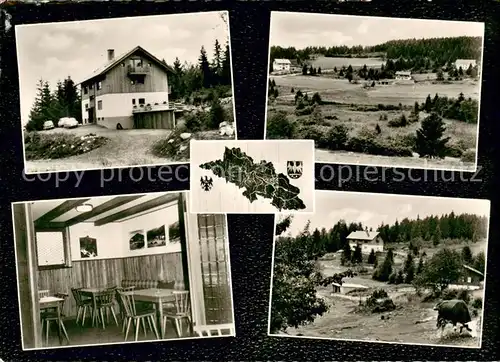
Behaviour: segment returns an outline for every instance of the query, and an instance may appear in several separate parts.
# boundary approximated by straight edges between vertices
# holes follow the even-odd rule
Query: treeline
[[[76,86],[72,79],[68,76],[64,81],[57,82],[56,89],[52,90],[48,81],[40,79],[37,85],[37,93],[29,115],[29,120],[26,126],[26,131],[31,131],[42,130],[45,121],[52,121],[56,127],[60,118],[65,117],[72,117],[81,123],[81,100]]]
[[[172,66],[173,72],[168,79],[171,86],[171,97],[173,100],[184,99],[189,102],[193,93],[201,91],[204,89],[231,88],[232,81],[231,74],[229,42],[222,46],[216,38],[213,50],[213,55],[210,60],[206,50],[202,45],[200,53],[198,64],[192,65],[182,64],[177,57]]]
[[[381,237],[385,243],[395,243],[410,242],[415,239],[420,238],[427,240],[431,240],[435,243],[439,243],[440,239],[462,239],[471,240],[475,242],[482,238],[486,238],[487,226],[487,218],[484,216],[479,216],[472,214],[464,214],[456,215],[452,212],[441,216],[428,216],[422,219],[411,220],[405,217],[402,221],[397,221],[392,225],[381,225],[378,229]]]
[[[457,98],[449,98],[445,96],[440,96],[437,94],[432,98],[429,94],[419,108],[419,109],[429,113],[435,112],[442,117],[461,121],[469,123],[477,123],[478,119],[479,105],[478,101],[470,98],[470,96],[467,100],[461,92]]]
[[[308,47],[301,49],[290,47],[285,48],[277,46],[272,46],[270,52],[271,62],[277,58],[294,59],[301,63],[311,59],[311,57],[319,54],[328,57],[373,57],[382,56],[386,59],[391,59],[400,60],[395,68],[403,68],[395,70],[416,69],[420,68],[427,69],[438,68],[453,63],[458,59],[474,59],[479,61],[481,57],[481,51],[482,41],[481,37],[472,37],[464,36],[462,37],[454,37],[419,39],[409,39],[389,41],[375,46],[356,46]]]

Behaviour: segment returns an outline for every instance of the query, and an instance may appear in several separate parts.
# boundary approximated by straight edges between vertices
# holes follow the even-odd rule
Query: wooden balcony
[[[127,67],[127,74],[130,76],[144,76],[150,73],[150,67],[140,67],[129,65]]]

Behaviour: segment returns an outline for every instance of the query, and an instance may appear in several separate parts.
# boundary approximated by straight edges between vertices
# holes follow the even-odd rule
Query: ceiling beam
[[[78,223],[83,222],[98,215],[119,207],[125,204],[144,196],[143,194],[139,194],[141,195],[118,196],[104,203],[97,206],[90,211],[78,215],[73,218],[66,221],[67,227]]]
[[[143,203],[139,204],[105,217],[94,222],[94,226],[101,226],[111,222],[117,221],[127,217],[132,216],[137,214],[178,200],[178,193],[169,193],[150,200]]]
[[[35,226],[35,231],[55,231],[63,229],[66,227],[66,223],[62,222],[48,222],[41,225]]]
[[[67,200],[63,202],[59,205],[53,209],[42,215],[42,216],[35,220],[35,226],[42,227],[46,224],[69,211],[82,204],[89,200],[89,198],[84,198],[86,199]]]

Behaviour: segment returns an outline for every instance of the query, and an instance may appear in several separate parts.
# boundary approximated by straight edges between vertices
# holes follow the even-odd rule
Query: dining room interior
[[[20,321],[23,350],[133,342],[175,340],[182,338],[203,338],[235,335],[231,282],[227,222],[225,214],[190,214],[188,208],[188,192],[165,192],[32,201],[12,203],[12,208],[17,274]]]

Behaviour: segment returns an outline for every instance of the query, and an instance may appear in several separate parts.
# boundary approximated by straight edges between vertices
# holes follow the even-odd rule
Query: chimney
[[[368,237],[370,237],[370,233],[367,227],[365,230]]]
[[[107,52],[108,57],[108,61],[110,61],[114,59],[114,49],[108,49]]]

